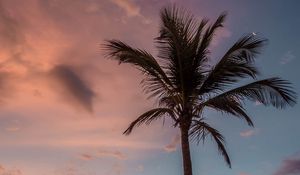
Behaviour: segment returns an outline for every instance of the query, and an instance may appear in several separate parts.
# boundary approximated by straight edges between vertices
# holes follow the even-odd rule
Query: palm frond
[[[181,9],[174,7],[164,8],[161,12],[161,18],[160,35],[156,39],[159,51],[158,57],[161,59],[167,75],[177,91],[182,95],[183,103],[187,103],[188,97],[194,96],[196,88],[203,82],[204,77],[203,72],[206,65],[204,64],[207,60],[207,55],[201,55],[201,50],[205,42],[209,42],[216,29],[221,27],[226,14],[222,14],[213,25],[206,30],[206,36],[203,33],[209,20],[204,19],[199,23],[197,23],[194,17],[184,9]]]
[[[123,132],[123,134],[128,135],[131,133],[134,128],[140,126],[141,124],[145,124],[148,125],[152,122],[163,117],[169,116],[170,117],[176,122],[176,116],[173,111],[167,108],[156,108],[151,110],[150,110],[146,112],[140,116],[130,124],[128,128]]]
[[[239,39],[225,54],[221,59],[211,70],[199,90],[199,94],[202,94],[210,92],[222,91],[226,87],[231,84],[237,82],[241,78],[250,77],[255,78],[259,73],[258,69],[254,64],[254,59],[260,51],[265,44],[266,40],[257,37],[251,34],[252,35],[247,35]]]
[[[246,112],[242,105],[241,101],[240,101],[237,99],[233,98],[230,96],[218,96],[214,98],[213,98],[202,104],[197,107],[196,106],[197,110],[201,110],[205,107],[208,107],[215,110],[219,111],[223,113],[227,113],[232,115],[233,116],[237,117],[246,121],[248,125],[253,127],[254,125],[251,119]]]
[[[167,76],[154,57],[149,53],[143,50],[135,49],[124,43],[120,41],[116,40],[109,40],[104,44],[104,48],[110,58],[113,58],[119,61],[119,63],[127,63],[131,64],[135,66],[145,74],[148,75],[142,83],[144,85],[145,91],[152,94],[152,96],[165,94],[165,93],[169,94],[173,94],[173,89],[172,84]]]
[[[256,102],[257,101],[267,106],[271,105],[277,108],[283,108],[287,106],[293,106],[296,102],[296,94],[291,87],[291,83],[285,80],[276,77],[260,80],[238,87],[223,93],[212,98],[199,105],[202,106],[206,106],[213,105],[219,103],[218,107],[227,102],[227,101],[234,100],[240,104],[240,102],[246,99]]]
[[[223,26],[223,24],[226,18],[227,14],[226,12],[223,12],[212,25],[208,28],[206,30],[202,38],[200,46],[198,50],[198,55],[200,56],[204,56],[208,54],[209,52],[208,48],[212,40],[214,35],[218,28],[224,27]]]
[[[193,120],[193,121],[190,132],[190,137],[199,144],[201,140],[202,141],[205,142],[206,137],[210,135],[215,142],[216,142],[219,152],[224,158],[224,159],[230,168],[231,166],[231,162],[228,154],[225,147],[225,142],[224,138],[219,131],[215,129],[208,124],[202,120]]]
[[[181,110],[182,106],[181,107],[182,103],[183,105],[182,98],[179,97],[181,96],[179,96],[175,94],[171,96],[166,96],[159,99],[158,104],[159,102],[159,106],[166,106],[170,109],[175,109],[173,108],[179,107]]]
[[[160,27],[159,37],[156,38],[156,41],[159,52],[158,57],[162,59],[163,64],[167,71],[166,72],[172,83],[176,87],[177,91],[181,92],[185,91],[185,87],[186,82],[190,82],[185,79],[188,70],[185,65],[190,65],[192,58],[191,54],[195,53],[197,48],[195,46],[193,51],[189,45],[195,34],[198,26],[197,26],[193,16],[185,10],[177,8],[174,6],[172,7],[162,9],[161,14],[161,19],[162,23]]]

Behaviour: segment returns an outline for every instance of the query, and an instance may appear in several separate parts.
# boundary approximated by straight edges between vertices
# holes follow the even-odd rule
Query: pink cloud
[[[243,137],[250,137],[257,134],[258,132],[258,130],[256,129],[249,129],[251,130],[247,130],[240,132],[240,136]]]
[[[95,157],[89,154],[84,154],[86,153],[82,154],[78,157],[81,159],[87,161],[95,159],[93,158]]]
[[[7,168],[2,165],[0,165],[0,174],[3,175],[22,175],[22,174],[21,170],[14,168]]]
[[[20,128],[18,127],[7,127],[5,130],[9,132],[16,132],[20,130]]]
[[[111,0],[111,2],[112,2],[119,7],[125,11],[128,17],[139,17],[142,21],[144,24],[148,24],[151,23],[151,20],[142,15],[140,11],[140,7],[131,0]],[[123,22],[127,23],[124,20],[123,18]]]
[[[14,132],[22,128],[22,132],[17,132],[20,137],[5,135],[1,138],[6,146],[25,145],[29,146],[56,147],[109,147],[113,146],[130,149],[159,149],[162,144],[141,139],[144,133],[153,135],[150,131],[144,130],[130,137],[126,137],[121,134],[133,119],[145,110],[151,107],[151,101],[146,101],[139,84],[141,78],[134,68],[127,66],[119,66],[114,62],[105,60],[98,45],[104,38],[119,37],[122,29],[124,33],[132,27],[142,28],[139,23],[134,23],[130,26],[117,27],[121,24],[110,22],[119,17],[118,14],[107,14],[104,8],[92,16],[87,14],[86,9],[81,9],[87,7],[89,12],[95,11],[103,6],[112,6],[111,2],[103,1],[88,5],[84,2],[64,1],[45,1],[41,3],[35,0],[25,1],[1,1],[0,21],[1,29],[0,37],[6,46],[0,48],[0,81],[5,83],[0,84],[1,119],[8,114],[13,114],[22,121],[17,125],[11,124],[3,128],[9,132]],[[139,7],[129,0],[129,5],[122,5],[133,14],[138,12]],[[138,35],[139,39],[136,41],[144,42],[144,38],[150,38],[151,28],[144,34]],[[85,113],[82,108],[88,111],[93,109],[93,113]],[[63,65],[64,67],[58,70],[59,65]],[[78,26],[79,21],[85,23]],[[78,83],[82,85],[79,89]]]
[[[111,0],[112,2],[124,10],[129,17],[135,16],[139,16],[141,15],[140,12],[140,7],[139,7],[130,0]]]
[[[91,154],[90,153],[86,153],[80,154],[79,158],[83,160],[86,160],[87,161],[99,158],[112,158],[110,157],[115,158],[121,160],[127,159],[127,155],[119,151],[102,150],[98,150],[98,151]]]
[[[240,173],[238,174],[240,175],[250,175],[250,174],[242,172]]]
[[[113,157],[119,159],[127,159],[127,155],[126,155],[123,153],[119,151],[111,151],[103,150],[99,150],[97,154],[98,157]]]
[[[174,136],[169,144],[164,147],[164,150],[167,152],[172,152],[176,151],[176,149],[179,142],[180,144],[180,135],[178,134]]]

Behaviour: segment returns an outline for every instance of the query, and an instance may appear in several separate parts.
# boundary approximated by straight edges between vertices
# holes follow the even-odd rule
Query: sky
[[[0,0],[0,175],[163,175],[168,174],[181,175],[182,171],[179,132],[166,122],[164,126],[159,121],[150,126],[139,127],[129,136],[122,135],[128,124],[140,114],[156,105],[155,100],[149,99],[144,95],[140,86],[142,75],[130,65],[120,65],[116,62],[105,58],[100,46],[106,39],[119,39],[133,46],[148,50],[155,55],[156,51],[152,39],[158,36],[159,12],[162,7],[174,3],[187,9],[199,20],[205,17],[213,20],[224,11],[229,12],[224,28],[217,33],[212,45],[212,59],[217,59],[240,37],[250,32],[268,39],[268,44],[257,59],[257,63],[263,74],[261,78],[279,76],[292,82],[295,91],[299,94],[300,84],[299,78],[300,52],[299,47],[300,43],[299,36],[300,26],[299,11],[300,1],[294,0],[283,1],[279,0],[228,0],[224,1],[212,0],[99,0]],[[226,145],[232,161],[232,169],[228,168],[222,158],[217,152],[216,146],[208,139],[204,145],[191,144],[194,175],[300,175],[300,109],[298,103],[292,108],[280,110],[270,107],[265,107],[258,103],[247,102],[246,108],[253,119],[256,128],[250,128],[243,121],[211,111],[205,111],[210,123],[221,131],[226,138]]]

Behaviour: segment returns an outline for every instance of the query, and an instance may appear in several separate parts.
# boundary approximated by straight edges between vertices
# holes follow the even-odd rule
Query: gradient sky
[[[182,175],[182,170],[178,131],[167,124],[155,123],[150,127],[137,128],[131,136],[123,136],[122,132],[133,118],[154,106],[154,100],[147,100],[139,85],[142,76],[133,68],[127,65],[119,65],[114,61],[105,59],[99,45],[106,39],[119,39],[135,46],[146,49],[155,54],[153,39],[158,34],[159,10],[167,4],[175,3],[189,10],[198,18],[207,17],[214,20],[222,11],[228,11],[229,14],[224,28],[218,33],[212,47],[214,51],[211,58],[215,59],[223,53],[233,42],[246,33],[254,33],[269,39],[268,45],[256,61],[263,73],[263,77],[278,76],[290,80],[299,95],[300,85],[299,77],[300,55],[300,22],[299,13],[300,1],[296,0],[228,0],[224,1],[210,0],[172,0],[168,1],[158,0],[0,0],[0,175],[160,175]],[[232,160],[233,168],[229,169],[217,152],[215,145],[208,140],[205,145],[192,145],[192,161],[195,175],[300,175],[300,110],[299,105],[283,110],[277,110],[271,107],[265,107],[257,103],[247,103],[247,108],[255,123],[254,129],[247,126],[245,122],[209,111],[205,111],[211,124],[219,129],[226,137],[228,151]]]

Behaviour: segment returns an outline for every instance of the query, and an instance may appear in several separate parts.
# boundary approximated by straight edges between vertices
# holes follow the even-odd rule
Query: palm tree
[[[255,57],[259,54],[261,49],[265,45],[266,40],[252,34],[243,36],[235,42],[218,62],[212,65],[210,58],[210,45],[217,29],[222,28],[227,13],[222,13],[213,24],[208,24],[208,19],[203,19],[199,24],[190,13],[182,9],[173,6],[162,9],[160,14],[161,22],[159,35],[155,40],[159,51],[157,59],[147,51],[133,48],[125,43],[118,40],[108,40],[104,45],[104,49],[109,57],[119,61],[119,63],[128,63],[140,70],[145,77],[141,83],[146,93],[151,97],[157,98],[158,102],[158,107],[146,112],[133,121],[123,133],[129,135],[134,128],[142,124],[149,124],[153,121],[159,119],[170,118],[174,123],[174,127],[180,128],[181,138],[181,147],[182,151],[184,175],[192,175],[192,167],[190,151],[190,141],[204,141],[209,135],[215,141],[219,151],[224,158],[227,164],[231,167],[230,159],[224,145],[224,138],[219,131],[208,124],[202,110],[208,108],[243,119],[251,126],[253,126],[251,119],[247,114],[243,106],[245,100],[257,101],[267,106],[271,105],[277,108],[283,108],[287,106],[293,106],[296,102],[296,95],[288,81],[275,77],[257,80],[259,72],[255,64]],[[240,80],[246,78],[251,79],[253,82],[243,85],[237,87],[233,87],[236,83],[241,84]]]

